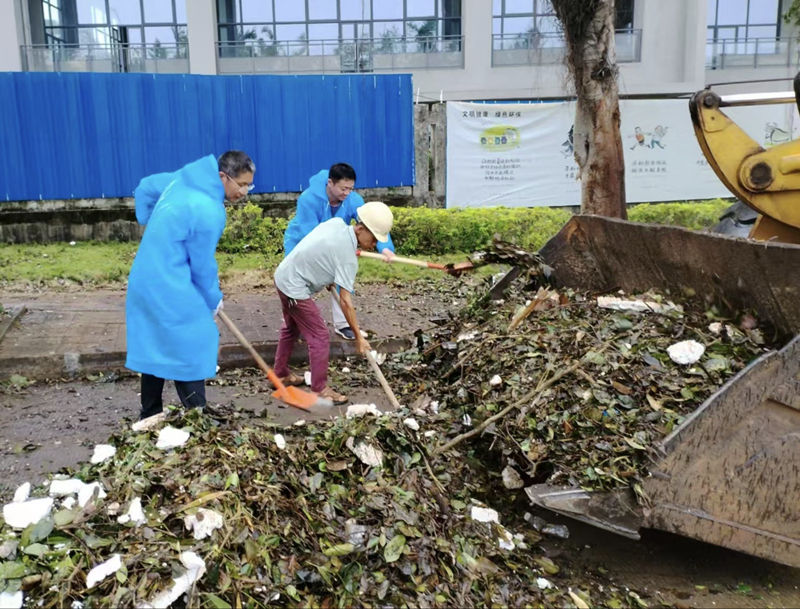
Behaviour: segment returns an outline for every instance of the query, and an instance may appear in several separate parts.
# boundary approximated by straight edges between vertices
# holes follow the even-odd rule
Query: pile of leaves
[[[476,427],[501,412],[505,415],[490,423],[476,441],[485,461],[493,453],[496,473],[509,467],[526,484],[547,483],[601,490],[631,487],[641,503],[647,503],[641,485],[656,444],[671,432],[719,388],[753,360],[786,341],[747,313],[726,316],[693,294],[671,296],[652,292],[635,296],[613,294],[617,299],[637,301],[640,312],[602,308],[594,295],[525,286],[518,282],[507,293],[504,301],[491,302],[481,295],[450,321],[417,337],[417,348],[388,360],[390,382],[407,403],[423,392],[436,397],[446,409],[459,411],[465,421]],[[689,365],[673,362],[667,349],[682,341],[695,341],[705,348],[698,362]]]
[[[156,447],[165,430],[123,431],[109,440],[117,452],[102,463],[88,464],[72,474],[83,483],[98,483],[82,507],[72,497],[56,499],[51,515],[19,531],[4,523],[0,531],[0,592],[8,602],[23,595],[27,607],[167,607],[163,594],[183,582],[192,583],[174,606],[211,607],[320,607],[644,606],[637,593],[616,587],[604,574],[571,573],[541,554],[538,533],[531,527],[509,530],[500,524],[507,515],[498,514],[479,502],[489,491],[489,480],[456,454],[433,456],[427,445],[436,438],[452,436],[464,427],[457,412],[440,411],[430,402],[381,417],[374,414],[278,429],[266,419],[225,407],[172,415],[166,424],[191,435],[185,444],[169,450]],[[90,570],[108,561],[111,568],[98,580]],[[33,490],[33,497],[48,495],[47,486]],[[209,536],[198,535],[198,522],[205,523]]]

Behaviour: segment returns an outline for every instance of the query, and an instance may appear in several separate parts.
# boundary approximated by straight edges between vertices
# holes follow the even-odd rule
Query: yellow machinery
[[[631,492],[595,493],[578,488],[537,485],[525,489],[532,502],[554,511],[636,539],[642,527],[667,531],[800,568],[800,244],[800,140],[765,150],[722,112],[722,108],[744,105],[794,102],[800,95],[765,95],[721,97],[707,89],[694,95],[689,105],[700,147],[721,180],[736,197],[761,214],[749,240],[664,226],[641,224],[596,216],[575,216],[539,251],[561,286],[598,293],[620,289],[630,292],[654,288],[679,293],[688,289],[727,310],[754,310],[761,322],[789,339],[784,349],[759,357],[703,404],[651,452],[650,476],[643,483],[648,505],[638,505]]]
[[[775,240],[783,242],[800,244],[800,140],[787,142],[765,150],[723,112],[721,108],[770,104],[800,103],[800,85],[795,78],[795,93],[756,94],[721,96],[707,89],[694,95],[690,102],[690,110],[696,136],[705,156],[719,178],[738,199],[761,214],[749,236],[753,239],[764,241]]]

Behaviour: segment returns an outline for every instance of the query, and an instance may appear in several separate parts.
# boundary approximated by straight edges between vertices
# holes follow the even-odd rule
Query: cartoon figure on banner
[[[666,135],[667,129],[658,124],[655,128],[651,136],[650,148],[653,149],[656,145],[663,149],[666,147],[661,143],[661,139]]]
[[[636,126],[634,137],[636,138],[636,142],[631,148],[631,150],[635,149],[638,146],[642,147],[646,145],[645,144],[646,138],[640,127]]]
[[[644,132],[638,125],[635,129],[634,135],[629,137],[633,137],[637,140],[630,149],[633,150],[637,148],[653,149],[657,146],[662,149],[665,149],[665,145],[661,141],[666,135],[668,128],[661,125],[657,125],[652,132]],[[650,136],[650,143],[647,145],[647,137]]]
[[[574,155],[574,125],[572,125],[568,133],[567,140],[562,144],[562,148],[561,153],[566,157],[570,157]]]
[[[765,139],[764,144],[766,148],[787,142],[792,139],[791,133],[781,128],[774,122],[766,123],[765,130]]]

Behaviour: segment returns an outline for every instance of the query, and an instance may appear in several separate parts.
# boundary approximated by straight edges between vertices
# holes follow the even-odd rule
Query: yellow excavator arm
[[[723,112],[721,108],[741,106],[797,103],[800,108],[800,73],[795,79],[795,93],[780,93],[721,96],[707,89],[697,93],[690,99],[690,110],[696,136],[704,155],[719,178],[738,199],[761,214],[749,236],[757,240],[776,240],[782,242],[800,244],[800,140],[783,143],[766,150]]]

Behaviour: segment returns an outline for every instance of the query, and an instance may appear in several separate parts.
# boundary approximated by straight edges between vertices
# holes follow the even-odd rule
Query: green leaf
[[[584,361],[598,365],[603,365],[606,361],[605,357],[601,354],[593,351],[588,351],[584,357]]]
[[[33,543],[46,539],[53,530],[55,526],[55,523],[53,519],[48,517],[26,528],[23,532],[21,538],[21,546],[27,546]]]
[[[211,593],[204,594],[205,598],[209,601],[210,605],[216,609],[232,609],[232,606],[228,602],[216,595]]]
[[[627,444],[628,444],[633,448],[639,450],[646,450],[646,448],[642,445],[629,438],[625,437],[627,438],[624,438]]]
[[[48,550],[48,546],[40,543],[35,543],[28,546],[24,548],[24,553],[31,556],[40,557],[45,554]]]
[[[239,477],[237,472],[232,472],[228,477],[225,486],[225,490],[231,487],[238,487],[239,483]]]
[[[66,510],[68,509],[64,509],[57,512],[54,516],[54,522],[57,527],[62,527],[71,524],[77,515],[79,511],[78,509]]]
[[[27,574],[26,566],[20,562],[4,562],[0,564],[0,580],[5,579],[19,579],[23,577]]]
[[[451,507],[456,510],[459,511],[464,510],[466,507],[466,503],[462,501],[455,499],[454,499],[450,501]]]
[[[694,398],[694,394],[693,393],[689,388],[685,387],[683,387],[680,392],[681,396],[686,400],[690,400]]]
[[[288,585],[285,590],[286,594],[296,601],[300,601],[300,597],[294,585]]]
[[[325,556],[332,557],[338,557],[347,555],[351,553],[355,550],[355,546],[350,543],[345,543],[332,546],[324,550],[323,553]]]
[[[402,534],[397,534],[389,541],[384,550],[384,559],[389,563],[397,561],[402,554],[406,544],[406,539]]]

